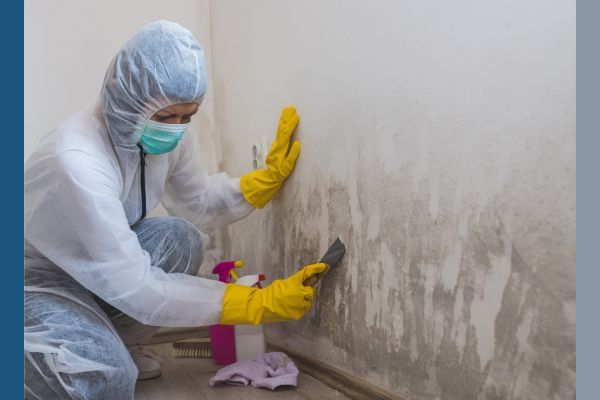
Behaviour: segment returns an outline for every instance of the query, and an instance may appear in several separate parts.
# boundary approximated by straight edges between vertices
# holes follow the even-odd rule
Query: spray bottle
[[[229,325],[217,324],[209,327],[209,331],[211,339],[211,350],[214,362],[219,365],[227,365],[236,362],[236,351],[234,325]],[[238,279],[234,271],[235,268],[240,268],[244,265],[242,261],[225,261],[216,265],[213,269],[212,273],[217,274],[220,282],[227,283],[232,283],[232,278]]]
[[[249,360],[265,352],[265,345],[263,325],[226,325],[218,324],[210,326],[209,330],[211,338],[211,349],[215,363],[219,365],[227,365],[235,362]],[[215,266],[212,272],[218,275],[221,282],[228,283],[234,283],[246,286],[261,288],[261,281],[265,280],[265,276],[262,274],[249,275],[239,278],[233,269],[243,267],[244,263],[241,261],[226,261],[220,263]]]
[[[234,327],[236,354],[236,359],[238,362],[252,359],[266,352],[264,336],[264,328],[262,324],[257,325],[235,325]],[[252,275],[247,275],[242,277],[234,283],[241,285],[261,288],[261,281],[265,280],[265,276],[262,274],[256,274]]]

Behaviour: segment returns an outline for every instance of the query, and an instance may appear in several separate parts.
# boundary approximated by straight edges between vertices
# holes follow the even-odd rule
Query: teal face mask
[[[175,148],[182,137],[185,130],[189,127],[190,123],[182,124],[171,124],[163,123],[151,120],[148,120],[142,132],[140,143],[144,151],[149,154],[163,154],[171,151]]]

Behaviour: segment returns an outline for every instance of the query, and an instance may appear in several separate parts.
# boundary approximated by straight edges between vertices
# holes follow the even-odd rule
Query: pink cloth
[[[286,355],[280,352],[269,352],[261,355],[251,360],[240,362],[229,365],[219,370],[209,381],[209,386],[214,386],[218,384],[222,384],[242,386],[248,386],[268,388],[272,390],[280,386],[297,386],[297,382],[298,370],[293,361]]]

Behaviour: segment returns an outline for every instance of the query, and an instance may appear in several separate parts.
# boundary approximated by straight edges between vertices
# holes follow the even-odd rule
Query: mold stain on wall
[[[482,167],[480,181],[456,183],[456,175],[461,168],[447,164],[429,165],[428,155],[419,154],[416,159],[397,164],[396,169],[382,163],[374,156],[358,156],[354,167],[341,177],[315,169],[292,177],[283,192],[265,212],[234,226],[232,236],[244,235],[245,240],[230,242],[230,251],[247,256],[273,279],[290,275],[304,265],[315,262],[337,235],[341,235],[348,249],[347,255],[322,284],[313,310],[303,320],[272,325],[267,328],[269,340],[314,356],[408,398],[431,399],[562,399],[575,397],[574,310],[564,306],[574,301],[574,288],[571,281],[574,263],[568,251],[551,263],[537,269],[525,261],[515,244],[514,211],[493,174],[507,174]],[[549,287],[544,277],[561,269],[567,271],[561,282]],[[254,223],[267,233],[258,242],[245,235]],[[547,230],[534,233],[550,244],[560,246],[560,235],[551,238]],[[485,187],[473,189],[471,185],[486,182]],[[522,246],[535,242],[536,238],[523,241]],[[483,196],[477,196],[477,190],[489,191]]]
[[[310,355],[408,399],[479,400],[575,399],[575,64],[574,2],[534,3],[475,3],[387,2],[379,8],[358,0],[341,9],[335,2],[296,3],[294,7],[295,22],[272,17],[290,5],[267,0],[246,5],[230,1],[212,2],[213,30],[217,122],[223,141],[223,169],[238,174],[250,168],[244,158],[254,137],[272,131],[278,107],[293,101],[303,119],[296,135],[304,144],[296,170],[270,205],[227,229],[223,236],[225,255],[244,258],[249,272],[266,272],[268,279],[283,278],[316,261],[339,234],[349,250],[340,264],[326,276],[311,312],[299,321],[267,325],[268,340]]]

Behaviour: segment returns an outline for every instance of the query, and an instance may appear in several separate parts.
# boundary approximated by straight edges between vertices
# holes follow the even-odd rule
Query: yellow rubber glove
[[[288,106],[283,109],[281,115],[275,139],[266,158],[266,168],[252,171],[244,175],[240,179],[240,187],[243,194],[247,201],[256,208],[262,208],[268,203],[281,187],[284,181],[291,173],[301,149],[300,141],[295,141],[290,145],[291,138],[294,131],[299,122],[299,117],[296,113],[296,109],[292,106]]]
[[[220,324],[257,324],[300,319],[310,308],[316,291],[313,287],[304,285],[304,281],[312,276],[324,272],[327,268],[327,264],[319,263],[306,266],[298,272],[285,280],[277,280],[265,288],[256,288],[233,284],[227,284],[224,296],[222,312]]]

